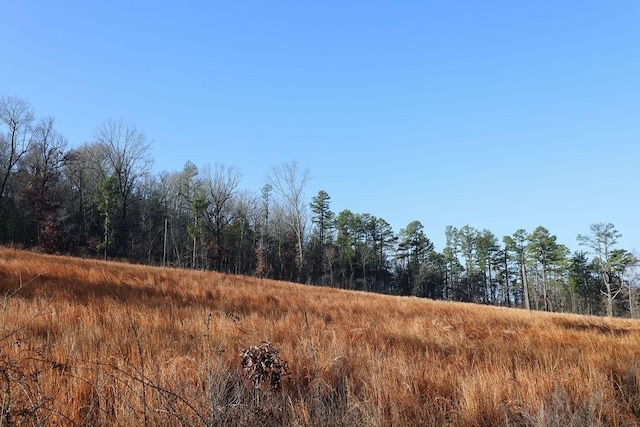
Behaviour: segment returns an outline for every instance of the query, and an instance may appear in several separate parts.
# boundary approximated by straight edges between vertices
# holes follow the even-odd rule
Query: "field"
[[[92,426],[177,425],[189,426],[284,425],[307,426],[445,426],[640,426],[640,325],[639,321],[553,314],[353,292],[237,276],[51,256],[0,248],[0,286],[4,295],[0,315],[0,424]]]

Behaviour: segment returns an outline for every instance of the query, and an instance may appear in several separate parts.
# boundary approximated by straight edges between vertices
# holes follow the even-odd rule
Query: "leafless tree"
[[[16,166],[22,157],[27,154],[31,146],[32,125],[34,118],[32,107],[25,101],[16,97],[1,96],[0,102],[0,210],[2,207],[4,198],[8,189],[8,184]]]
[[[167,235],[168,251],[173,265],[188,267],[190,262],[192,267],[196,269],[197,247],[198,238],[201,234],[199,224],[199,214],[196,209],[199,205],[199,201],[204,193],[204,186],[197,166],[191,162],[187,162],[182,171],[168,173],[164,173],[161,178],[161,185],[163,189],[167,211]]]
[[[630,253],[633,262],[630,263],[629,270],[627,273],[628,288],[628,292],[630,311],[631,317],[634,318],[637,316],[638,306],[637,308],[638,303],[637,298],[634,293],[634,290],[637,289],[640,283],[640,254],[635,250]]]
[[[602,280],[605,290],[600,292],[606,297],[606,308],[607,316],[613,317],[613,301],[618,295],[622,288],[621,286],[615,290],[612,281],[612,270],[615,265],[615,260],[612,256],[613,248],[616,245],[621,234],[616,230],[614,225],[610,223],[595,223],[590,226],[591,235],[578,235],[577,239],[580,245],[586,246],[592,250],[596,261],[599,267]]]
[[[36,223],[36,229],[38,246],[41,246],[41,237],[44,225],[48,222],[55,221],[51,216],[55,210],[55,189],[61,175],[67,143],[67,139],[54,129],[54,119],[49,117],[40,120],[33,130],[32,137],[31,150],[25,155],[20,163],[22,172],[26,174],[27,180],[22,190],[27,197],[32,207],[33,219]]]
[[[296,261],[299,276],[303,273],[304,258],[303,247],[308,214],[307,209],[307,204],[304,199],[304,189],[310,178],[308,169],[301,169],[296,161],[286,164],[282,164],[272,168],[270,176],[270,182],[277,196],[285,214],[285,220],[295,235],[297,248]]]
[[[237,192],[233,206],[234,211],[235,211],[232,222],[236,231],[234,242],[235,247],[233,251],[235,262],[235,266],[229,265],[230,271],[239,274],[243,271],[250,271],[254,269],[250,266],[255,265],[254,248],[258,245],[257,236],[250,231],[256,229],[260,215],[260,205],[258,199],[254,193],[246,190]]]
[[[107,176],[113,176],[119,199],[119,231],[121,248],[125,249],[123,238],[125,233],[129,231],[128,216],[130,202],[135,187],[141,177],[149,172],[152,162],[152,158],[150,154],[150,146],[145,135],[132,124],[119,120],[107,120],[98,126],[94,133],[94,141],[105,148],[106,156]]]
[[[64,157],[63,174],[69,184],[69,196],[66,202],[66,215],[70,218],[78,218],[74,221],[70,221],[74,228],[68,231],[68,236],[80,248],[84,248],[89,241],[89,236],[95,205],[93,198],[97,191],[99,183],[105,180],[100,166],[104,157],[104,151],[101,146],[94,144],[84,144],[79,147],[68,151]]]
[[[206,218],[214,239],[212,248],[214,261],[214,268],[219,271],[222,269],[222,257],[224,249],[223,229],[232,221],[239,211],[234,206],[237,190],[241,180],[241,176],[238,170],[233,167],[227,167],[221,164],[215,164],[214,169],[208,168],[205,172],[205,186],[207,194],[208,204],[206,211]]]

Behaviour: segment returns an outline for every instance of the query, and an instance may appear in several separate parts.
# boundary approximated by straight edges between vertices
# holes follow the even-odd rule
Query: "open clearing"
[[[0,327],[0,417],[3,424],[94,426],[119,425],[294,425],[305,426],[348,425],[392,426],[419,425],[489,426],[502,425],[557,426],[640,425],[640,322],[631,320],[556,314],[354,292],[206,272],[152,267],[42,255],[0,247],[0,285],[5,296]],[[264,342],[273,346],[264,348],[273,365],[262,359],[265,376],[261,377],[255,366],[243,370],[241,352]]]

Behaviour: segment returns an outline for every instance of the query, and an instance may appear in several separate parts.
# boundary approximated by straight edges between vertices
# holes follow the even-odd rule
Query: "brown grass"
[[[8,296],[21,284],[25,285],[0,308],[0,424],[23,422],[28,425],[286,425],[309,426],[341,425],[400,426],[410,425],[497,426],[640,426],[640,322],[629,320],[553,314],[353,292],[213,273],[141,266],[42,255],[0,248],[0,290]],[[274,345],[289,368],[279,390],[256,386],[243,375],[240,351],[265,341]]]

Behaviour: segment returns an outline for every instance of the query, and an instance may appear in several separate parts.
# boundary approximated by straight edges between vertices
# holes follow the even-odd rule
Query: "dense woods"
[[[616,244],[621,234],[613,224],[597,223],[577,237],[581,250],[573,253],[542,225],[533,230],[515,230],[510,236],[497,236],[488,230],[465,225],[445,228],[446,244],[441,253],[437,251],[417,219],[396,232],[382,217],[348,210],[332,212],[330,195],[323,190],[309,199],[305,195],[310,173],[295,162],[273,166],[262,189],[243,189],[240,170],[220,163],[198,166],[188,161],[180,171],[151,172],[152,147],[144,132],[131,123],[109,119],[97,126],[89,142],[72,146],[56,128],[54,118],[37,118],[31,105],[21,98],[0,96],[0,243],[56,253],[223,272],[357,290],[552,311],[634,317],[638,310],[638,257]]]

